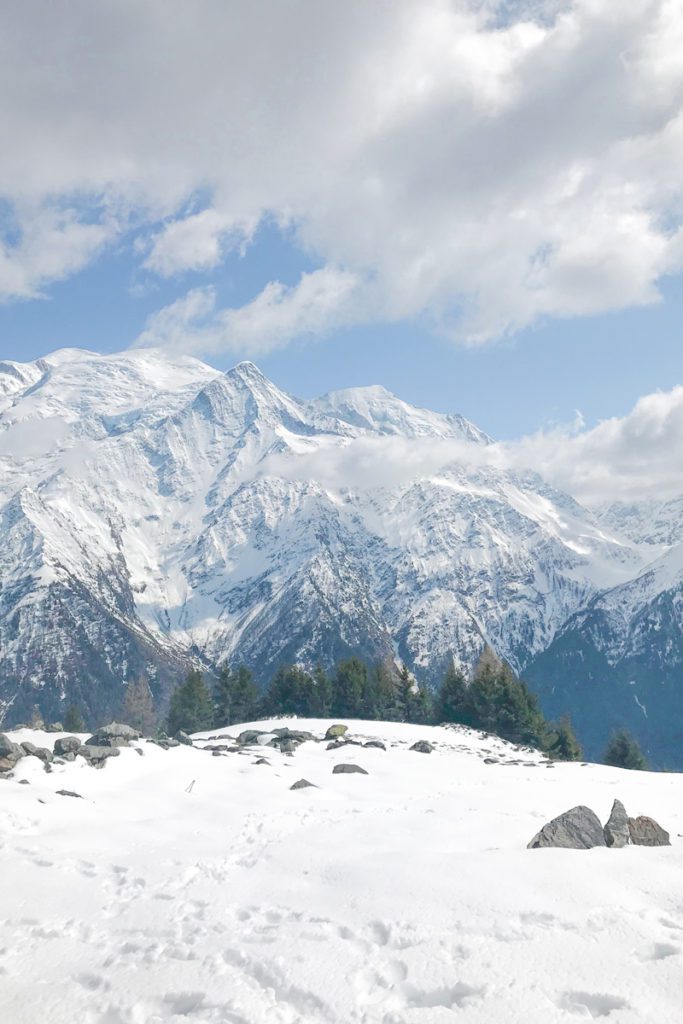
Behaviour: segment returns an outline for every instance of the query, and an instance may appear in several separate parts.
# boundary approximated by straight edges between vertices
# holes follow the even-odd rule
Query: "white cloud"
[[[303,275],[295,287],[287,288],[278,282],[270,282],[252,302],[240,308],[216,309],[216,291],[210,287],[193,289],[184,296],[151,316],[136,343],[139,347],[166,347],[188,352],[246,351],[258,355],[283,347],[295,338],[321,335],[335,327],[351,322],[357,317],[362,304],[358,281],[353,274],[329,267]]]
[[[23,207],[12,221],[4,239],[0,230],[0,301],[40,297],[42,287],[50,282],[64,278],[85,267],[115,233],[114,223],[110,218],[94,223],[83,222],[75,209],[62,209],[46,204],[35,207]]]
[[[454,466],[539,473],[547,482],[588,506],[600,506],[618,501],[665,500],[683,495],[683,386],[667,392],[658,392],[641,398],[625,417],[608,419],[588,430],[579,415],[573,424],[539,432],[516,441],[483,445],[467,441],[393,437],[363,437],[304,454],[276,454],[263,462],[262,473],[304,480],[315,480],[332,489],[373,489],[381,486],[394,487],[440,474]]]
[[[143,262],[161,275],[216,269],[229,248],[248,239],[263,216],[294,226],[300,245],[317,257],[329,279],[346,274],[358,282],[356,318],[395,319],[427,314],[441,331],[476,343],[548,316],[568,317],[657,301],[659,280],[682,268],[683,14],[679,0],[528,0],[395,0],[391,3],[241,2],[158,0],[102,5],[76,0],[67,9],[41,0],[35,5],[5,4],[0,19],[0,90],[13,101],[0,105],[0,196],[11,204],[40,204],[73,194],[99,199],[135,222],[148,247]],[[215,313],[217,329],[204,334],[211,347],[234,344],[224,319],[249,343],[253,323],[265,321],[280,344],[302,332],[322,334],[339,321],[338,303],[317,300],[316,315],[306,319],[297,308],[297,292],[272,284],[239,318],[235,309]],[[32,295],[50,280],[74,272],[97,251],[92,224],[82,223],[87,239],[74,237],[74,222],[46,266],[10,246],[1,253],[5,294]],[[205,209],[186,212],[196,195],[208,197]]]

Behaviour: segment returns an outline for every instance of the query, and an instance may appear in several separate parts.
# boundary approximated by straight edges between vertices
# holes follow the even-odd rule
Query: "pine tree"
[[[311,709],[315,702],[315,683],[313,677],[298,666],[281,666],[272,681],[264,698],[264,710],[267,715],[274,716],[290,714],[308,718],[312,713]]]
[[[255,717],[258,700],[258,691],[251,672],[244,666],[240,666],[233,675],[232,698],[232,704],[230,712],[230,725],[236,722],[241,723],[250,721]]]
[[[75,705],[71,705],[67,710],[63,720],[63,726],[65,731],[69,733],[82,733],[86,731],[85,723],[79,711]]]
[[[155,732],[157,718],[154,708],[152,693],[148,682],[144,677],[140,677],[127,683],[126,691],[121,713],[122,721],[145,735],[151,735]]]
[[[211,729],[213,723],[214,709],[210,691],[204,682],[202,673],[197,670],[191,670],[184,683],[180,684],[172,694],[167,722],[167,730],[171,736],[180,730],[190,733]]]
[[[356,657],[340,661],[337,666],[332,681],[331,715],[341,717],[360,717],[363,713],[363,703],[367,688],[368,673],[366,665]]]
[[[550,726],[551,734],[547,752],[552,758],[568,761],[577,761],[582,759],[582,749],[577,739],[568,715],[564,715],[557,724]]]
[[[468,686],[464,674],[452,664],[448,669],[436,696],[434,704],[434,720],[436,724],[443,723],[459,723],[463,721],[467,699]]]
[[[231,724],[233,686],[232,672],[229,666],[224,665],[220,670],[215,683],[213,691],[214,719],[214,725],[220,727]]]
[[[635,738],[627,730],[620,730],[613,734],[603,756],[603,763],[611,766],[635,770],[647,770],[647,763]]]
[[[414,680],[405,662],[399,671],[396,690],[397,706],[399,721],[405,722],[409,722],[413,720],[413,711],[415,699],[414,692]]]
[[[498,659],[488,647],[480,659],[467,692],[467,699],[464,706],[462,720],[464,724],[494,733],[512,742],[528,744],[544,750],[548,745],[548,728],[535,697],[521,680],[516,677],[508,665]]]
[[[314,687],[310,713],[316,716],[325,717],[329,716],[332,697],[332,692],[331,681],[329,677],[322,666],[318,665],[313,674],[313,679]]]

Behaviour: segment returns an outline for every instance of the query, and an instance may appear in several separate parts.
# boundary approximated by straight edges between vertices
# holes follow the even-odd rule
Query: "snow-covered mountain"
[[[223,374],[194,359],[145,349],[109,356],[65,349],[35,363],[0,363],[0,491],[3,545],[0,554],[0,686],[8,720],[19,720],[35,702],[53,718],[73,699],[94,716],[117,711],[125,682],[145,672],[161,702],[190,660],[247,662],[264,682],[283,660],[330,664],[347,652],[404,658],[427,682],[438,678],[450,658],[468,668],[487,642],[520,670],[550,648],[557,636],[607,592],[641,578],[644,548],[530,472],[509,471],[497,461],[491,439],[463,418],[414,408],[379,387],[350,389],[305,402],[285,394],[247,362]]]

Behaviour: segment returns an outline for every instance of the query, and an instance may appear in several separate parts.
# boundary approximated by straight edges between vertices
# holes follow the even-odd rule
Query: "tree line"
[[[190,733],[287,715],[318,718],[334,717],[404,722],[418,724],[460,724],[492,733],[513,743],[534,747],[559,760],[580,760],[583,754],[568,715],[553,723],[545,719],[535,696],[507,664],[486,647],[470,679],[454,666],[449,667],[435,692],[419,686],[405,664],[399,668],[391,661],[369,665],[356,657],[341,660],[330,674],[319,666],[311,672],[293,665],[279,667],[266,691],[261,694],[249,668],[223,666],[209,686],[202,672],[193,668],[173,692],[164,729],[171,737],[179,731]],[[121,719],[148,736],[158,732],[158,719],[148,681],[140,679],[128,683],[121,711]],[[607,765],[642,770],[648,765],[635,739],[625,729],[613,733],[601,760]],[[63,724],[67,731],[82,732],[85,728],[77,708],[69,708]]]

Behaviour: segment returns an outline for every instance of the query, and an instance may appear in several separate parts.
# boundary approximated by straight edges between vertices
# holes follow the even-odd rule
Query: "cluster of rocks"
[[[70,735],[58,737],[54,743],[52,751],[45,747],[39,747],[28,741],[14,743],[4,734],[0,733],[0,774],[8,774],[13,770],[19,760],[26,756],[33,756],[42,761],[47,771],[51,770],[52,763],[62,763],[74,761],[79,755],[93,767],[102,768],[108,758],[119,755],[120,747],[130,745],[131,741],[139,739],[140,734],[129,726],[119,723],[112,723],[99,729],[83,743],[78,736]]]
[[[570,849],[588,849],[598,847],[620,848],[628,845],[649,846],[671,846],[669,834],[652,818],[645,816],[635,818],[629,817],[622,802],[615,799],[608,822],[603,826],[595,813],[588,807],[580,805],[569,810],[547,823],[528,844],[529,849],[556,847]]]

